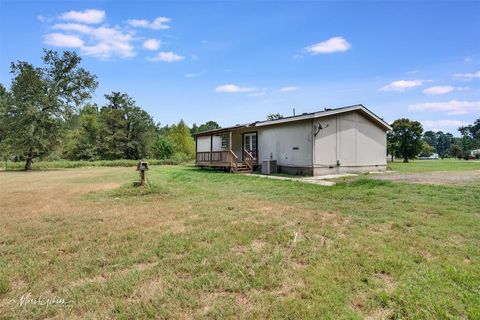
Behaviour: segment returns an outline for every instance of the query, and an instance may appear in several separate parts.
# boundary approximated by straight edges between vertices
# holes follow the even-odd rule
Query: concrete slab
[[[327,181],[320,179],[310,179],[313,178],[318,178],[316,177],[307,177],[309,178],[301,177],[289,177],[281,176],[269,175],[251,174],[247,174],[250,176],[254,176],[262,178],[272,179],[277,180],[294,181],[313,184],[324,186],[331,186],[335,185],[335,182]]]

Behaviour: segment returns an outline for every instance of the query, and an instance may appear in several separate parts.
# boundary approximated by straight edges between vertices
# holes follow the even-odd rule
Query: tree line
[[[25,161],[25,170],[31,170],[34,159],[99,160],[134,159],[154,158],[159,159],[174,159],[180,161],[186,161],[194,158],[195,146],[192,135],[197,132],[219,128],[216,122],[210,121],[199,126],[195,124],[190,129],[182,119],[175,125],[161,126],[126,93],[114,92],[105,95],[106,104],[100,106],[89,102],[98,85],[98,77],[81,67],[81,59],[75,52],[66,51],[61,54],[51,50],[45,50],[42,59],[44,66],[35,68],[30,62],[20,61],[11,63],[12,82],[9,89],[0,83],[0,155],[3,160]]]
[[[460,137],[455,137],[450,133],[429,131],[423,132],[423,128],[420,122],[403,118],[397,120],[392,123],[392,130],[387,135],[387,153],[392,158],[397,157],[403,159],[404,162],[417,157],[427,157],[435,153],[442,159],[446,157],[451,157],[461,159],[468,159],[475,158],[479,159],[480,153],[472,153],[472,151],[480,149],[480,118],[476,119],[473,124],[457,128],[460,133]]]

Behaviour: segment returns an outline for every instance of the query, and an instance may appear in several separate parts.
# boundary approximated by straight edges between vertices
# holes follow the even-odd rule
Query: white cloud
[[[343,52],[348,50],[351,48],[351,44],[346,40],[342,37],[334,37],[322,42],[314,44],[305,48],[307,52],[313,55],[321,54],[325,54],[337,52]]]
[[[144,42],[139,41],[142,37],[136,37],[137,30],[124,26],[119,26],[111,27],[106,24],[101,24],[105,18],[105,11],[91,9],[83,11],[70,11],[57,16],[56,20],[60,19],[65,21],[51,25],[52,29],[61,31],[61,32],[44,35],[44,42],[45,44],[57,47],[78,48],[82,54],[105,60],[118,57],[121,58],[129,58],[133,57],[137,54],[136,50],[141,46],[145,49],[153,51],[159,50],[162,44],[160,40],[154,39],[144,39]],[[159,17],[152,21],[144,20],[128,20],[131,25],[155,29],[167,29],[170,27],[165,24],[171,20],[169,18]],[[148,60],[172,62],[185,59],[186,58],[172,52],[161,52],[156,56]],[[39,19],[46,22],[51,22],[43,17],[39,17]]]
[[[101,10],[91,9],[86,9],[88,10],[80,11],[72,11],[66,12],[60,15],[60,19],[65,20],[71,20],[84,23],[91,24],[95,24],[103,22],[105,18],[105,11]]]
[[[52,28],[65,31],[76,32],[83,35],[83,39],[78,35],[70,35],[55,33],[55,39],[50,39],[52,34],[45,36],[45,43],[57,47],[75,47],[80,48],[81,53],[102,59],[109,59],[114,57],[129,58],[136,55],[132,42],[133,38],[132,34],[123,32],[115,28],[105,27],[104,26],[95,28],[86,25],[74,23],[69,23],[65,24],[55,24]],[[57,41],[52,41],[56,39]]]
[[[152,21],[150,21],[143,19],[133,19],[126,21],[133,27],[148,28],[152,29],[157,30],[169,29],[170,27],[167,23],[171,21],[171,19],[166,17],[158,17]]]
[[[51,33],[44,36],[44,42],[49,45],[59,47],[75,48],[79,48],[83,47],[84,43],[84,41],[78,37],[73,35],[68,35],[60,33]]]
[[[147,60],[154,61],[173,62],[180,61],[185,59],[185,57],[174,53],[175,52],[159,52],[155,57],[151,58],[150,58]]]
[[[456,79],[457,78],[465,80],[471,80],[475,78],[480,78],[480,71],[473,73],[457,73],[453,75]]]
[[[142,46],[146,49],[148,50],[155,51],[159,49],[161,44],[161,41],[156,39],[149,39],[145,41]]]
[[[91,38],[95,43],[91,45],[82,47],[81,50],[86,54],[103,59],[107,59],[114,57],[128,58],[137,55],[132,44],[133,38],[132,34],[126,33],[114,28],[104,27],[92,29]]]
[[[424,80],[399,80],[391,83],[380,89],[383,91],[404,91],[411,88],[415,87],[420,86],[426,81]]]
[[[232,84],[224,84],[226,85],[222,85],[215,88],[216,92],[233,93],[249,92],[253,92],[256,91],[256,88],[252,87],[243,87],[238,85]]]
[[[444,86],[432,86],[434,87],[427,88],[422,91],[424,93],[428,95],[441,95],[449,93],[455,91],[466,91],[471,89],[468,87],[464,87]]]
[[[472,58],[468,57],[467,56],[464,60],[465,63],[468,63],[472,61]]]
[[[442,112],[446,112],[447,115],[458,115],[476,113],[480,112],[480,101],[462,101],[453,100],[446,102],[434,102],[422,103],[410,105],[408,109],[412,111]]]
[[[435,86],[424,89],[422,92],[428,95],[441,95],[449,93],[455,90],[455,87],[451,86]]]
[[[424,129],[436,131],[441,131],[442,129],[449,128],[455,128],[455,129],[462,126],[468,125],[468,123],[463,121],[455,120],[425,120],[421,122],[424,128]]]
[[[66,31],[72,31],[81,33],[86,34],[91,34],[93,30],[93,28],[89,26],[83,24],[75,23],[59,23],[61,24],[56,24],[51,27],[55,29]]]
[[[278,90],[281,92],[289,92],[298,90],[299,88],[295,86],[286,86],[288,87],[283,87]]]

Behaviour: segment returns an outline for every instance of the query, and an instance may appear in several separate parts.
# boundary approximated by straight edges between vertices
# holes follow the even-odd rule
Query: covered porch
[[[196,166],[203,167],[214,167],[226,169],[232,172],[252,172],[254,168],[258,163],[257,154],[258,156],[258,137],[257,132],[248,131],[246,127],[236,127],[234,128],[227,128],[198,133],[195,137],[196,145]]]

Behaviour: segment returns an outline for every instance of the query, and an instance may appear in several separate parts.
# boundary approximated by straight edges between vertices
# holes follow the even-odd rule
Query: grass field
[[[388,168],[395,171],[402,172],[423,172],[446,171],[459,171],[480,170],[480,160],[470,160],[444,159],[439,159],[437,160],[412,160],[408,163],[404,163],[400,161],[390,162],[388,164]]]
[[[145,188],[131,187],[138,175],[133,168],[85,168],[23,172],[0,172],[0,318],[27,319],[135,319],[139,318],[218,319],[229,318],[350,319],[480,319],[480,180],[467,186],[430,185],[374,180],[365,176],[329,187],[201,170],[187,166],[153,166],[148,175],[150,186]],[[391,164],[397,170],[412,172],[446,170],[445,162],[436,161],[427,163]],[[25,296],[41,302],[49,299],[59,302],[48,306],[25,302]]]

